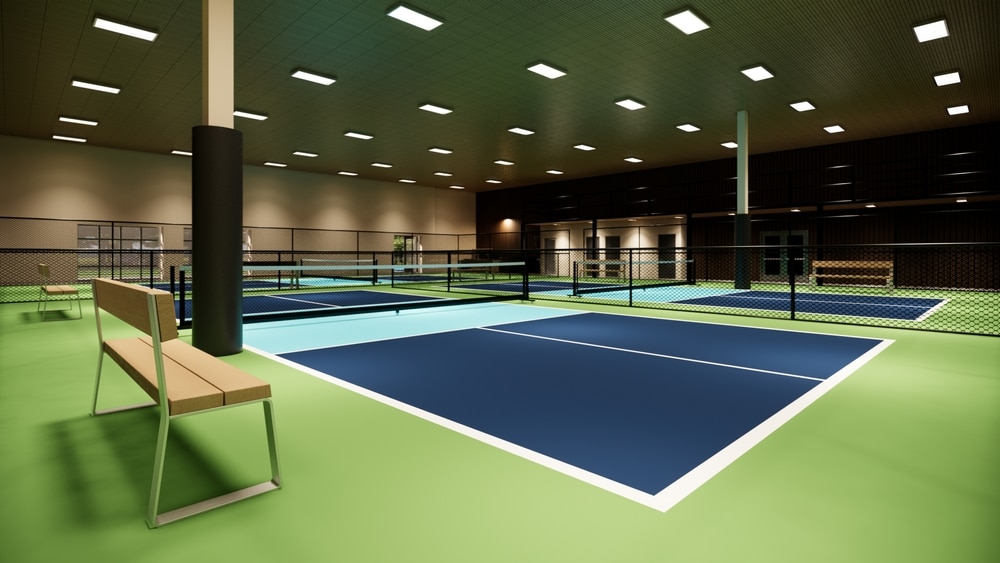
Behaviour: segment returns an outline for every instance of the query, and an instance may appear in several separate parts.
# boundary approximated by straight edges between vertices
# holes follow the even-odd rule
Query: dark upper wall
[[[755,233],[774,230],[807,230],[811,243],[830,244],[912,242],[992,242],[1000,240],[1000,182],[997,171],[1000,154],[1000,122],[756,155],[750,157],[750,204]],[[497,232],[503,219],[511,218],[523,224],[666,215],[687,215],[691,246],[732,244],[732,219],[725,214],[735,209],[735,158],[481,193],[477,195],[477,232]],[[969,203],[956,206],[954,199],[967,196]],[[802,212],[790,215],[789,208],[802,208]],[[878,204],[874,209],[863,207],[866,203]]]

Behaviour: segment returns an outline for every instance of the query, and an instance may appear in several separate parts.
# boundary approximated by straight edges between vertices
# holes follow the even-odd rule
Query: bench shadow
[[[159,421],[158,408],[144,408],[94,417],[86,415],[49,424],[48,430],[51,454],[57,468],[58,493],[65,496],[61,512],[72,526],[87,527],[106,525],[109,521],[134,520],[141,526],[148,506]],[[210,462],[211,458],[176,422],[171,425],[165,459],[159,507],[160,513],[234,490],[240,486],[228,480],[221,468]]]

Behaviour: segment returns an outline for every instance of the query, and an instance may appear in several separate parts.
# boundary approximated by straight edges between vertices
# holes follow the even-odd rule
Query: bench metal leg
[[[158,512],[159,499],[161,490],[164,459],[166,450],[170,418],[176,418],[162,415],[156,449],[148,510],[146,520],[148,527],[154,528],[248,498],[278,489],[281,485],[281,481],[274,420],[273,405],[270,399],[262,399],[266,430],[271,471],[271,479],[248,487],[189,505],[160,514]],[[253,403],[243,403],[220,408],[249,405]],[[208,411],[199,411],[178,416],[186,416]]]
[[[150,407],[159,404],[155,401],[151,401],[129,405],[98,410],[97,408],[103,365],[103,360],[105,353],[102,349],[99,354],[95,384],[92,403],[91,414],[93,416],[108,414],[116,412]]]

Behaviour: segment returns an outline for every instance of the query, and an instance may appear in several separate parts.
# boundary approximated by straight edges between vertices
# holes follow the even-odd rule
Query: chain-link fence
[[[448,291],[519,293],[520,268],[502,265],[514,261],[526,262],[528,290],[531,299],[853,324],[1000,336],[1000,243],[982,244],[827,246],[773,246],[627,249],[623,248],[532,250],[415,251],[403,248],[392,251],[256,251],[243,257],[246,266],[303,267],[328,270],[314,275],[351,281],[330,291],[360,284],[433,290],[432,283],[406,283],[430,279],[431,265],[466,264],[446,276],[465,275],[461,283],[447,283]],[[37,300],[39,284],[76,285],[84,298],[89,298],[91,278],[108,277],[161,288],[177,293],[178,269],[191,263],[188,250],[66,250],[0,249],[0,302],[28,302]],[[47,264],[52,277],[41,280],[39,264]],[[273,275],[259,270],[246,276]]]

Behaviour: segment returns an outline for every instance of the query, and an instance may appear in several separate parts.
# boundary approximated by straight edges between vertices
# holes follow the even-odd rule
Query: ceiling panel
[[[389,3],[354,0],[243,0],[236,2],[235,106],[270,115],[264,123],[237,118],[248,165],[280,160],[294,169],[333,174],[345,170],[388,182],[408,177],[428,186],[460,185],[470,190],[493,189],[730,157],[736,152],[719,144],[735,138],[735,112],[748,110],[751,154],[994,121],[1000,118],[1000,48],[997,3],[980,0],[921,0],[903,3],[868,0],[778,1],[692,0],[686,4],[668,0],[506,1],[412,0],[410,4],[445,20],[442,26],[428,33],[385,16]],[[58,134],[82,136],[95,145],[163,153],[190,146],[191,128],[201,120],[201,0],[51,0],[0,4],[0,60],[2,64],[0,134],[45,138]],[[159,31],[152,44],[91,27],[96,14]],[[712,27],[688,37],[663,21],[663,15],[691,5]],[[951,36],[922,44],[915,40],[912,25],[945,16]],[[337,77],[335,85],[325,87],[290,78],[291,70],[301,67]],[[118,96],[70,88],[73,77],[122,86]],[[570,72],[553,81],[527,72],[524,67],[541,59]],[[776,75],[759,83],[748,80],[739,70],[762,63]],[[961,84],[937,88],[932,75],[954,69],[962,74]],[[626,95],[643,101],[648,107],[630,112],[613,104]],[[98,120],[97,128],[58,122],[59,114]],[[416,109],[426,101],[455,109],[441,117]],[[797,113],[788,104],[807,98],[816,109]],[[345,138],[347,129],[375,135],[369,142]],[[505,131],[514,124],[537,131],[526,138]],[[969,104],[969,114],[949,117],[947,106]],[[839,123],[847,131],[831,136],[822,127]],[[675,126],[693,122],[701,131],[686,134]],[[319,153],[318,159],[292,156],[297,149]],[[451,156],[429,153],[431,146],[452,148]],[[573,149],[578,142],[595,146],[594,152]],[[513,166],[496,165],[498,157],[517,163]],[[375,162],[392,163],[392,169],[373,168]],[[623,160],[630,155],[643,160],[636,165]]]

